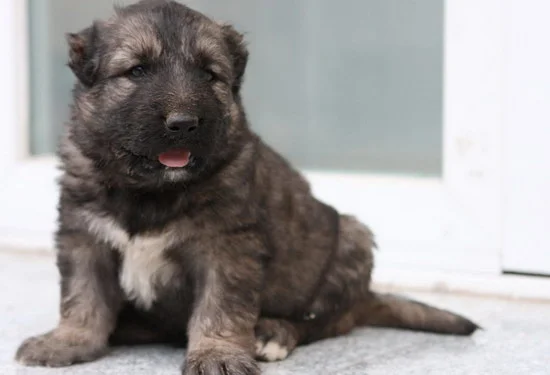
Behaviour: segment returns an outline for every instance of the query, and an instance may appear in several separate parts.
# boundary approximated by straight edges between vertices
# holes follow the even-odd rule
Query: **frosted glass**
[[[440,175],[442,162],[443,0],[352,0],[340,1],[318,0],[195,0],[184,2],[218,19],[230,21],[246,34],[251,54],[244,89],[245,104],[253,127],[267,141],[300,167],[311,169]],[[68,115],[67,105],[73,78],[65,66],[66,56],[64,33],[82,28],[96,18],[104,17],[111,12],[112,0],[30,0],[31,56],[31,89],[32,149],[35,155],[54,151],[60,127]]]

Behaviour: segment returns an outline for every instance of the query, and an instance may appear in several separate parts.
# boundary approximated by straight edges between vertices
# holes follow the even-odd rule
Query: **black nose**
[[[193,132],[197,129],[199,121],[198,117],[196,116],[177,113],[178,114],[172,114],[167,117],[166,122],[166,129],[170,132],[174,133],[189,132],[189,133]]]

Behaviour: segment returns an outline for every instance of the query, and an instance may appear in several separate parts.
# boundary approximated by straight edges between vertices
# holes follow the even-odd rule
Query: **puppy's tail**
[[[394,295],[373,293],[369,299],[357,304],[353,310],[353,314],[357,325],[362,326],[379,326],[406,329],[444,334],[461,335],[470,335],[476,331],[480,327],[466,318],[448,311],[440,309],[418,302]]]

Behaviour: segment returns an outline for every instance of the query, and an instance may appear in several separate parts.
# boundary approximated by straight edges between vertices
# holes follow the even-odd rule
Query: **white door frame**
[[[442,178],[425,178],[410,176],[387,176],[367,174],[340,174],[313,172],[307,173],[317,194],[340,209],[354,214],[371,226],[376,233],[380,247],[378,262],[382,267],[388,265],[443,270],[478,272],[500,274],[500,170],[501,152],[500,145],[501,19],[498,15],[500,0],[462,0],[446,2],[445,13],[444,100],[444,162]],[[31,158],[28,154],[28,107],[27,103],[28,69],[25,1],[3,0],[1,7],[3,29],[0,38],[0,49],[13,58],[0,61],[0,69],[8,80],[0,89],[0,97],[6,109],[0,112],[2,132],[0,146],[3,157],[0,205],[0,241],[8,244],[47,248],[52,246],[51,235],[55,227],[57,188],[54,182],[56,161],[53,157]]]
[[[2,110],[0,112],[0,128],[2,136],[0,138],[0,170],[4,172],[27,154],[26,142],[27,136],[27,126],[28,120],[26,104],[27,100],[27,73],[28,59],[27,54],[26,1],[9,0],[0,2],[0,47],[4,49],[4,56],[0,61],[0,66],[3,76],[3,83],[0,88],[0,101]]]

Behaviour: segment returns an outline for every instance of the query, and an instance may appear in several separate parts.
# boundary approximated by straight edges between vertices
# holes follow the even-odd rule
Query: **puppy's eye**
[[[200,69],[198,75],[200,80],[205,82],[209,82],[214,80],[215,79],[215,75],[214,74],[211,70],[205,69]]]
[[[143,77],[146,73],[146,69],[145,66],[141,65],[137,65],[130,69],[126,74],[132,77],[137,78]]]

